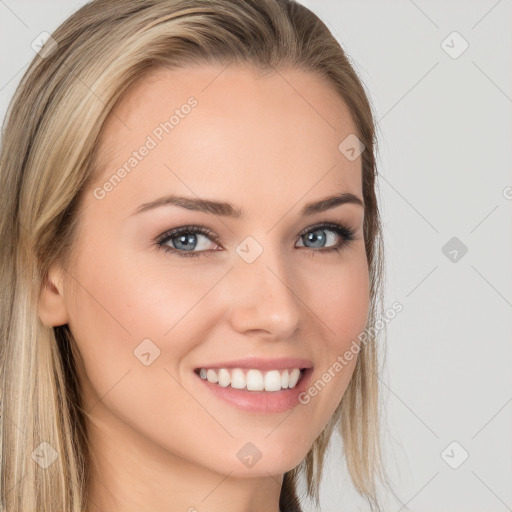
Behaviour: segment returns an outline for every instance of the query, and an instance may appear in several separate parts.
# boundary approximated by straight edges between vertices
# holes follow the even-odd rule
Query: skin
[[[233,65],[229,67],[202,66],[180,71],[160,70],[151,73],[127,92],[108,121],[100,145],[98,176],[82,196],[79,227],[68,266],[53,265],[40,299],[39,316],[45,325],[69,324],[82,358],[78,368],[94,461],[89,512],[198,511],[221,512],[277,511],[283,474],[299,464],[327,423],[346,390],[356,362],[356,356],[306,405],[298,404],[291,412],[266,414],[243,412],[211,395],[192,370],[212,362],[248,357],[304,357],[314,364],[313,383],[348,349],[366,325],[369,303],[369,280],[363,233],[364,207],[349,203],[305,218],[299,212],[306,203],[345,191],[362,198],[361,157],[351,162],[338,149],[339,142],[357,131],[345,104],[328,83],[315,74],[291,68],[262,74],[247,66]],[[193,95],[199,104],[118,184],[101,201],[92,194],[143,144],[149,133]],[[243,220],[223,217],[169,205],[133,215],[135,208],[170,193],[233,203],[246,211]],[[215,242],[199,234],[196,252],[205,251],[199,258],[183,258],[165,251],[154,242],[164,231],[191,224],[205,226],[217,233],[222,251],[214,252]],[[339,252],[328,253],[298,236],[303,230],[321,222],[343,223],[354,230],[354,238]],[[234,250],[249,235],[263,247],[263,253],[249,265]],[[160,355],[147,367],[134,354],[135,348],[147,337],[160,349]],[[252,468],[241,463],[236,453],[249,441],[263,454]],[[344,238],[327,229],[326,247],[338,245]]]

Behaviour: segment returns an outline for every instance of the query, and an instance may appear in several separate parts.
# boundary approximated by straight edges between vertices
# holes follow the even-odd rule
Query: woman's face
[[[351,194],[362,201],[361,158],[345,156],[356,130],[345,104],[329,85],[314,74],[292,69],[262,75],[248,67],[232,66],[225,69],[215,66],[153,72],[126,94],[109,119],[100,144],[98,176],[83,197],[78,230],[69,267],[62,274],[67,321],[83,360],[79,375],[90,422],[106,438],[146,457],[155,457],[163,467],[183,460],[205,469],[234,476],[262,476],[287,472],[302,460],[338,405],[353,373],[356,357],[339,367],[336,363],[366,326],[369,302],[369,282],[363,230],[364,207],[356,202],[320,202],[335,195]],[[235,389],[244,386],[286,386],[285,370],[309,368],[293,389],[265,391]],[[306,392],[317,382],[316,394]],[[228,375],[236,385],[225,386]],[[182,232],[165,234],[182,227]]]

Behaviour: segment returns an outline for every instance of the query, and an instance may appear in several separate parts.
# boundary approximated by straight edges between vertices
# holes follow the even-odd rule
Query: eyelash
[[[165,253],[171,252],[179,257],[192,258],[202,256],[211,251],[184,251],[169,247],[166,243],[178,236],[185,233],[201,234],[207,236],[215,243],[220,246],[220,240],[214,232],[203,226],[190,225],[173,229],[160,235],[156,241],[157,246],[163,249]],[[345,225],[334,223],[325,222],[307,228],[298,235],[298,240],[307,233],[325,229],[331,231],[342,237],[342,241],[336,246],[325,249],[311,249],[307,252],[309,256],[313,256],[319,252],[324,253],[341,252],[349,243],[355,239],[355,233],[352,229]],[[301,249],[309,249],[306,247],[301,247]]]

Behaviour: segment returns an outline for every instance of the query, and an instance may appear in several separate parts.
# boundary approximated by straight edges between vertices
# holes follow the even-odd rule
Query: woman
[[[317,499],[324,456],[332,432],[339,429],[351,478],[358,492],[377,509],[376,480],[385,478],[379,451],[376,322],[380,301],[383,261],[380,220],[375,192],[374,123],[366,93],[341,48],[322,22],[306,8],[289,0],[94,0],[75,13],[55,31],[30,66],[15,94],[4,128],[0,159],[2,202],[1,398],[2,402],[2,503],[8,511],[232,511],[301,511],[296,485],[300,474],[306,477],[308,495]]]

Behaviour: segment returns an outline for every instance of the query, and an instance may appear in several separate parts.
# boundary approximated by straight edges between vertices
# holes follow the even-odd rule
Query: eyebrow
[[[141,205],[131,214],[133,215],[164,206],[172,205],[191,210],[238,219],[244,218],[244,211],[230,203],[224,202],[220,202],[198,198],[192,198],[174,195],[169,195]],[[326,197],[318,201],[308,203],[301,209],[301,215],[305,216],[309,216],[326,211],[345,204],[353,204],[358,205],[364,208],[364,203],[362,199],[351,193],[342,193]]]

